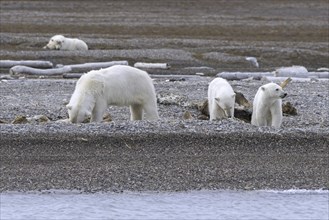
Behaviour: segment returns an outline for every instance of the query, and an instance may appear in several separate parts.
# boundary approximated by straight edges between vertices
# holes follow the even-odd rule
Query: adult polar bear
[[[257,92],[254,99],[253,104],[253,110],[251,124],[258,126],[272,126],[276,128],[280,128],[282,121],[282,100],[287,94],[282,89],[282,87],[274,83],[269,83],[260,87]]]
[[[74,92],[67,107],[69,115],[69,121],[73,123],[82,123],[87,117],[91,116],[91,122],[100,122],[102,119],[105,111],[109,105],[124,106],[130,106],[131,120],[139,120],[143,119],[143,114],[145,111],[145,118],[151,120],[155,120],[159,118],[158,115],[155,90],[153,85],[152,80],[146,72],[133,67],[121,65],[116,65],[108,68],[95,71],[91,71],[81,76],[81,77],[77,82]]]
[[[67,38],[62,35],[55,35],[50,39],[48,43],[44,48],[44,49],[57,50],[88,50],[88,48],[87,44],[83,41],[79,39],[75,38]]]
[[[208,103],[210,120],[222,119],[225,118],[229,117],[234,118],[234,107],[236,94],[231,86],[225,79],[218,77],[213,80],[209,85],[208,90]]]

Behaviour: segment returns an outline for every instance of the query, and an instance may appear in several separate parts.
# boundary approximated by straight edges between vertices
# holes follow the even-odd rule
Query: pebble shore
[[[219,72],[272,72],[281,67],[300,65],[313,72],[320,68],[328,68],[328,20],[328,0],[292,0],[286,1],[264,0],[233,1],[197,0],[181,1],[173,0],[159,1],[139,0],[111,1],[28,1],[0,1],[0,60],[44,60],[60,66],[94,62],[127,61],[131,67],[137,62],[169,64],[170,69],[152,69],[147,71],[153,79],[157,95],[160,120],[130,122],[128,108],[109,107],[108,112],[112,118],[111,122],[78,124],[59,123],[68,117],[65,106],[74,90],[76,79],[65,79],[61,76],[54,77],[22,75],[13,80],[8,80],[9,68],[0,67],[0,185],[0,192],[54,189],[75,189],[87,192],[124,191],[177,191],[207,189],[329,189],[328,173],[329,161],[328,143],[329,131],[329,81],[316,79],[303,81],[293,80],[284,90],[289,94],[282,102],[289,102],[297,110],[297,115],[284,115],[281,129],[256,127],[238,119],[217,121],[200,120],[197,106],[206,100],[208,84]],[[89,51],[55,51],[42,49],[55,34],[84,40],[88,45]],[[229,81],[234,90],[240,92],[252,103],[258,87],[269,82],[266,78]],[[257,58],[258,68],[245,58]],[[191,116],[189,120],[183,119],[183,115]],[[79,71],[72,74],[83,74]]]
[[[202,189],[287,189],[294,188],[311,189],[328,188],[328,144],[329,130],[327,112],[328,98],[325,91],[320,89],[328,86],[328,81],[310,82],[291,82],[287,87],[288,95],[284,101],[289,101],[297,108],[298,116],[284,116],[282,128],[256,127],[239,120],[207,121],[197,119],[198,111],[194,104],[204,100],[206,88],[211,77],[193,77],[183,81],[169,81],[164,78],[155,78],[155,86],[158,94],[167,94],[169,89],[170,93],[180,98],[169,104],[158,104],[161,119],[157,121],[130,121],[128,108],[109,107],[109,111],[114,121],[103,123],[71,124],[57,122],[68,117],[63,103],[70,97],[75,85],[75,80],[38,79],[17,80],[0,83],[0,88],[6,95],[0,97],[1,104],[2,119],[10,121],[16,116],[22,114],[30,117],[34,115],[45,115],[53,120],[47,123],[37,122],[26,124],[0,124],[1,132],[0,154],[1,164],[0,191],[21,191],[55,189],[78,189],[86,192],[109,191],[119,192],[129,190],[176,191]],[[231,81],[233,88],[243,93],[250,101],[258,86],[266,82],[254,81]],[[193,118],[189,120],[181,119],[185,111],[190,111]]]

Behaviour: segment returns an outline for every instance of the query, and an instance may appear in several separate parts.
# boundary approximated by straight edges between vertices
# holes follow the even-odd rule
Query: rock
[[[27,116],[18,115],[20,116],[16,116],[15,119],[10,123],[15,124],[24,124],[28,123],[28,121],[26,117]]]
[[[202,103],[203,104],[198,105],[198,110],[204,115],[209,117],[208,101],[209,100],[207,100]]]
[[[191,114],[189,111],[185,111],[183,114],[183,119],[185,120],[189,120],[193,119],[193,118]]]
[[[247,108],[250,108],[252,105],[250,103],[241,92],[239,92],[233,91],[236,93],[236,97],[235,102],[239,105],[243,106]]]
[[[291,115],[297,115],[297,109],[289,102],[285,102],[287,103],[283,103],[282,106],[282,110],[284,114]]]
[[[106,113],[103,117],[103,121],[101,122],[111,122],[112,121],[112,117],[111,116],[109,113]]]
[[[248,109],[235,108],[234,113],[234,117],[239,119],[245,122],[250,123],[251,121],[252,111]]]
[[[49,122],[50,120],[47,116],[43,115],[38,115],[31,117],[27,118],[27,121],[30,122],[37,122],[42,123]]]
[[[169,93],[163,92],[165,93],[158,93],[157,96],[157,101],[159,104],[168,105],[175,105],[184,106],[188,106],[189,104],[186,97]]]
[[[166,81],[171,82],[180,81],[184,81],[187,79],[183,78],[171,78]]]
[[[7,124],[8,122],[2,119],[0,119],[0,124]]]
[[[102,123],[103,122],[111,122],[112,120],[112,118],[110,114],[108,113],[106,113],[103,117]],[[56,121],[56,122],[63,123],[70,123],[69,119],[64,119],[60,120]],[[87,117],[82,123],[90,123],[90,121],[91,117]]]
[[[198,115],[197,119],[200,120],[209,120],[209,114],[208,116],[203,114],[199,114],[201,115]]]

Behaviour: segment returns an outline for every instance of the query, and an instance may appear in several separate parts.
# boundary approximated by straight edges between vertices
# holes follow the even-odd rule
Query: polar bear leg
[[[272,127],[279,128],[281,126],[282,122],[282,104],[281,100],[278,100],[273,107],[269,110],[271,110],[271,114],[272,118],[271,123],[267,124],[272,126],[274,126]]]
[[[213,104],[211,100],[209,98],[208,101],[208,108],[209,116],[209,120],[214,120],[213,108]]]
[[[138,104],[132,104],[134,105],[130,105],[131,119],[132,121],[137,120],[142,120],[143,118],[143,109],[142,105]]]
[[[107,104],[104,102],[96,102],[96,103],[92,112],[91,118],[90,122],[101,122],[103,118],[104,113],[107,107]]]
[[[268,126],[271,119],[270,120],[267,116],[266,118],[266,115],[258,113],[258,117],[256,119],[256,125],[261,126]]]
[[[217,107],[217,104],[215,103],[211,103],[213,104],[209,105],[209,120],[215,120],[219,118],[220,117],[218,113],[218,111],[216,107]]]
[[[234,119],[234,110],[235,110],[233,106],[231,109],[231,118]]]
[[[216,103],[212,102],[212,103],[208,105],[209,109],[209,120],[216,120],[218,117],[218,113],[216,109]]]
[[[159,119],[156,103],[150,103],[148,104],[143,106],[143,108],[145,112],[145,118],[149,120],[155,120]]]
[[[221,102],[220,98],[215,98],[214,106],[215,110],[215,115],[216,119],[223,119],[228,117],[228,115],[225,109],[221,107]]]
[[[277,115],[273,117],[272,116],[272,121],[271,125],[276,128],[279,128],[281,126],[282,120],[282,116]]]
[[[264,114],[264,109],[257,109],[257,108],[253,110],[252,119],[252,124],[258,126],[267,126],[267,118],[265,112]]]
[[[227,118],[225,111],[219,106],[216,104],[215,103],[212,107],[212,109],[210,111],[210,120],[214,120]]]
[[[229,108],[225,110],[225,112],[226,116],[233,119],[234,117],[234,108]]]

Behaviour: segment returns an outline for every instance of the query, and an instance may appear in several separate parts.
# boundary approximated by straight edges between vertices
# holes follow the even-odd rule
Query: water
[[[292,219],[297,220],[308,219],[328,219],[329,190],[317,190],[313,191],[305,190],[288,190],[286,191],[203,191],[181,192],[170,193],[166,192],[157,193],[153,192],[141,193],[130,192],[126,193],[105,193],[87,194],[71,191],[57,191],[22,193],[15,192],[5,193],[1,193],[1,198],[0,215],[1,219],[82,219],[192,219],[286,219],[284,220]]]

